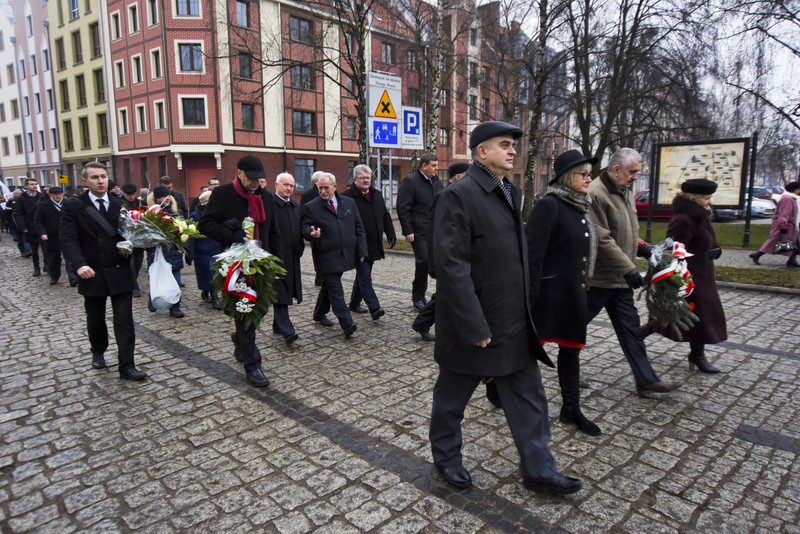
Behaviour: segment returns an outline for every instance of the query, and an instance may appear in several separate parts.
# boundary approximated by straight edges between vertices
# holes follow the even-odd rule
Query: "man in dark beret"
[[[36,231],[42,243],[42,248],[46,250],[45,258],[47,267],[47,271],[50,277],[50,285],[55,285],[59,280],[61,273],[61,251],[59,237],[59,230],[63,197],[63,189],[58,186],[54,186],[50,188],[49,197],[42,199],[37,205],[34,218]],[[67,272],[70,280],[77,280],[77,276],[68,268]]]
[[[437,277],[436,334],[434,357],[440,368],[434,390],[429,436],[435,465],[449,484],[460,489],[471,486],[471,476],[463,466],[461,424],[465,408],[478,384],[486,377],[494,382],[520,456],[523,484],[530,489],[565,494],[578,492],[582,481],[558,473],[554,458],[548,449],[550,434],[546,397],[537,360],[554,367],[538,340],[528,301],[527,247],[520,214],[521,192],[505,176],[514,169],[515,140],[522,136],[522,130],[511,124],[493,121],[476,126],[470,137],[473,162],[463,178],[443,191],[437,201],[432,228],[433,258]]]

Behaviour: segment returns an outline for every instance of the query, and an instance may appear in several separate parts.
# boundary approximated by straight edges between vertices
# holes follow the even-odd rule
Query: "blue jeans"
[[[372,261],[366,259],[362,262],[356,262],[356,278],[354,282],[349,305],[354,307],[360,304],[362,297],[368,308],[372,313],[380,308],[380,304],[373,287],[371,274],[373,265]]]

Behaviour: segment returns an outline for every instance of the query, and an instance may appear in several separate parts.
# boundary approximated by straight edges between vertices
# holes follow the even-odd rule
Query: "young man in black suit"
[[[132,311],[132,292],[134,288],[134,279],[130,259],[122,255],[115,245],[124,239],[117,233],[122,202],[117,196],[108,194],[108,178],[105,165],[98,162],[90,162],[83,168],[82,179],[88,191],[64,203],[61,220],[60,239],[66,261],[74,267],[79,278],[78,291],[84,298],[84,305],[87,317],[87,329],[93,357],[92,367],[99,370],[106,367],[104,353],[108,346],[108,331],[106,323],[106,299],[110,297],[113,314],[114,335],[118,348],[118,369],[120,378],[136,381],[142,380],[148,375],[136,369],[134,361],[135,335]]]

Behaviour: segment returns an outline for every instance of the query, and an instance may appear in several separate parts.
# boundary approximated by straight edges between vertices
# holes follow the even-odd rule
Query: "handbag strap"
[[[102,228],[110,237],[114,237],[118,235],[118,230],[114,229],[108,221],[95,209],[90,207],[86,207],[84,211],[86,212],[88,216]]]

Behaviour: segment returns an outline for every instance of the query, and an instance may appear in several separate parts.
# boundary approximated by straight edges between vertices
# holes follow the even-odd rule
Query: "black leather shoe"
[[[285,342],[287,346],[290,345],[296,341],[300,337],[295,333],[289,335],[284,337]]]
[[[270,383],[268,379],[263,372],[262,368],[258,368],[251,371],[246,371],[246,382],[250,385],[256,387],[267,387]]]
[[[51,280],[49,284],[50,285],[56,285],[58,282],[58,280]]]
[[[359,304],[355,305],[351,305],[349,306],[349,310],[353,312],[364,314],[368,312],[368,310]]]
[[[136,368],[132,366],[124,369],[120,370],[119,374],[121,379],[129,380],[134,381],[141,381],[146,378],[147,374],[136,369]]]
[[[314,321],[318,322],[321,325],[327,327],[332,327],[333,323],[329,320],[328,320],[326,316],[323,315],[318,317],[314,317]]]
[[[139,289],[134,289],[132,292],[132,296],[137,298],[141,297],[141,293]]]
[[[218,299],[213,295],[212,296],[211,304],[214,310],[221,310],[222,306]]]
[[[344,334],[346,338],[350,338],[357,329],[357,324],[353,323],[347,327],[343,328]]]
[[[173,317],[178,318],[183,318],[186,314],[179,309],[181,308],[173,308],[175,309],[170,309],[170,310],[169,314]]]
[[[92,368],[97,370],[106,368],[107,366],[103,354],[93,354],[92,364]]]
[[[206,302],[211,302],[211,296],[209,291],[204,290],[202,291],[201,292],[201,299]]]
[[[32,275],[33,277],[37,277],[41,276],[41,274],[40,270],[34,270],[33,274]]]
[[[376,309],[378,310],[370,311],[370,313],[372,320],[377,320],[381,317],[385,315],[385,311],[381,308]]]
[[[151,300],[149,298],[147,306],[149,311],[152,312],[156,312],[156,309],[153,305]]]
[[[589,382],[583,379],[584,378],[579,378],[579,387],[585,389],[590,387]]]
[[[69,283],[70,287],[76,287],[78,284],[78,280],[76,279],[71,279]]]
[[[449,467],[444,467],[437,465],[436,466],[447,483],[459,489],[464,489],[470,487],[472,483],[471,477],[468,471],[462,465],[458,465]]]
[[[238,362],[242,363],[243,361],[240,354],[238,346],[237,338],[235,333],[232,333],[231,336],[232,341],[234,345],[234,357]]]
[[[536,491],[541,491],[559,494],[572,494],[578,492],[582,487],[582,482],[578,479],[570,477],[559,473],[549,478],[538,478],[523,481],[523,485],[528,489]]]
[[[667,393],[676,390],[683,384],[679,382],[672,382],[674,383],[660,381],[655,383],[642,386],[637,386],[637,392],[639,396],[646,397],[648,393]]]
[[[425,306],[425,301],[423,300],[416,300],[418,301],[413,301],[413,306],[420,311],[422,311]]]
[[[420,334],[423,340],[428,341],[435,341],[435,336],[429,332],[429,329],[422,327],[415,322],[412,325],[412,329]]]

